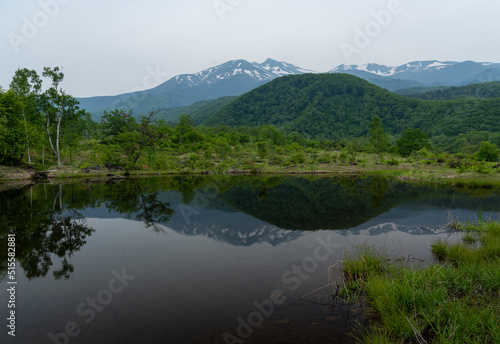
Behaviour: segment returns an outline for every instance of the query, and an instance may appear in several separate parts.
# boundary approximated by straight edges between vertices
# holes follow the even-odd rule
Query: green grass
[[[348,288],[351,294],[356,292],[369,303],[372,322],[371,329],[365,330],[355,336],[358,342],[365,343],[500,343],[500,222],[486,222],[482,219],[478,225],[460,225],[461,230],[465,230],[464,241],[453,244],[440,239],[432,245],[432,252],[441,262],[419,268],[397,265],[386,259],[382,251],[364,246],[359,246],[343,260],[343,270],[345,278],[344,288]],[[342,296],[342,287],[336,292]],[[474,237],[474,246],[469,242]]]
[[[345,253],[342,260],[343,266],[343,273],[347,281],[354,281],[359,279],[366,280],[374,275],[382,273],[385,268],[385,262],[387,257],[383,251],[367,245],[358,245],[354,251]]]

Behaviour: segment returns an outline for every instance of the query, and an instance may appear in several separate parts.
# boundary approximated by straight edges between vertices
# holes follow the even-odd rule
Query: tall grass
[[[478,239],[478,245],[473,246],[464,242],[456,243],[449,243],[443,240],[435,242],[431,250],[441,261],[437,264],[432,264],[420,269],[402,266],[396,266],[386,259],[385,253],[372,248],[358,247],[343,259],[346,287],[353,288],[357,286],[359,294],[369,303],[372,322],[371,329],[362,331],[356,335],[357,342],[372,343],[500,343],[500,222],[483,222],[482,215],[478,214],[479,225],[459,226],[463,229],[468,228]]]

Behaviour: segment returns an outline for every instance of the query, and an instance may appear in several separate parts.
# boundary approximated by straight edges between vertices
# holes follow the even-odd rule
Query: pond
[[[362,310],[357,306],[346,309],[329,307],[329,265],[338,266],[344,251],[364,243],[385,249],[392,254],[416,261],[432,261],[430,246],[438,238],[458,239],[445,226],[451,218],[464,221],[499,217],[500,191],[493,189],[465,189],[425,184],[414,184],[381,177],[284,177],[217,176],[203,177],[173,176],[172,177],[93,181],[89,180],[60,184],[39,184],[0,192],[0,231],[2,257],[0,301],[1,319],[9,318],[10,287],[15,280],[15,340],[8,335],[8,320],[4,320],[2,337],[17,343],[345,343],[354,341],[348,333],[357,322],[362,320]],[[8,234],[15,238],[15,279],[9,279],[7,252]]]

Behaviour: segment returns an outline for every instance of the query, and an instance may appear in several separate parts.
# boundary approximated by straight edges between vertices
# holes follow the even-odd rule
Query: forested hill
[[[200,123],[202,122],[213,113],[219,110],[233,101],[238,97],[234,96],[232,97],[223,97],[211,100],[205,100],[197,102],[191,105],[167,109],[161,109],[158,115],[158,119],[162,119],[168,121],[174,122],[178,122],[180,115],[184,114],[188,114],[192,118],[195,123]]]
[[[348,136],[358,137],[363,136],[368,132],[370,120],[377,114],[382,120],[385,130],[392,134],[400,134],[410,128],[419,128],[432,136],[444,135],[449,137],[474,130],[496,132],[500,129],[500,98],[467,100],[441,101],[426,101],[399,96],[362,79],[348,74],[306,74],[278,78],[241,96],[205,120],[205,124],[240,126],[250,126],[271,124],[287,132],[296,132],[318,139],[338,139]]]
[[[459,87],[451,87],[433,90],[426,92],[421,92],[417,89],[414,89],[414,92],[402,90],[395,92],[407,97],[428,100],[451,100],[467,98],[479,98],[481,99],[496,98],[500,97],[500,82],[496,81],[494,82],[488,82],[479,84],[475,84]]]

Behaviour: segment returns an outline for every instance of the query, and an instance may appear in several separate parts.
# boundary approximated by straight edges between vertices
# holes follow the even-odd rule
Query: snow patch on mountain
[[[436,61],[426,67],[428,69],[433,68],[440,69],[445,67],[449,65],[446,64],[441,62]]]
[[[180,75],[173,78],[178,86],[182,88],[190,88],[207,84],[213,84],[222,80],[226,80],[235,77],[244,77],[259,83],[269,81],[281,76],[302,74],[307,73],[316,73],[316,72],[298,67],[292,64],[278,61],[272,59],[268,59],[262,63],[251,63],[245,60],[232,60],[220,65],[189,75]]]
[[[417,61],[411,62],[398,66],[389,66],[370,63],[361,65],[340,65],[328,72],[331,73],[336,73],[348,71],[361,71],[380,76],[386,77],[391,76],[395,76],[398,74],[412,72],[419,72],[425,70],[439,70],[457,64],[457,62],[443,62],[434,60],[432,61]]]

